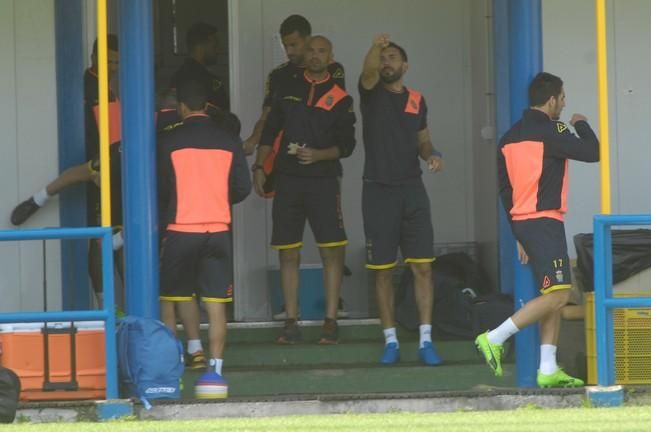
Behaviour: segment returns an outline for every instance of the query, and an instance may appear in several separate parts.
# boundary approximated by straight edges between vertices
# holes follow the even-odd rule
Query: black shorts
[[[227,231],[214,233],[190,233],[174,231],[167,231],[166,238],[161,254],[160,287],[160,299],[175,302],[193,300],[194,294],[198,292],[204,302],[231,302],[233,294],[233,282],[231,232]]]
[[[529,262],[533,268],[536,282],[542,294],[558,290],[571,288],[571,276],[569,259],[563,222],[550,218],[540,218],[513,222],[513,231],[516,238],[524,248],[529,258]]]
[[[344,227],[341,205],[340,185],[337,177],[298,177],[283,175],[279,173],[276,176],[272,213],[273,227],[271,244],[273,248],[281,250],[301,247],[305,221],[309,221],[310,226],[319,247],[330,247],[343,246],[347,244],[347,239]]]
[[[410,184],[400,185],[388,185],[367,181],[363,182],[362,207],[367,253],[367,268],[377,270],[389,269],[397,266],[397,251],[399,246],[405,263],[428,263],[434,261],[433,242],[433,231],[429,199],[423,183],[419,180]]]

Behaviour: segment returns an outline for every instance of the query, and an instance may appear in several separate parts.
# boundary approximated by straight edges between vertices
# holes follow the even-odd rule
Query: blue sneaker
[[[395,363],[399,361],[400,355],[400,351],[397,343],[392,342],[385,345],[384,351],[379,363],[386,365],[390,365]]]
[[[441,364],[442,360],[436,352],[431,342],[424,342],[422,348],[419,348],[418,352],[419,358],[424,365],[429,366],[436,366]]]
[[[195,397],[198,399],[226,399],[228,395],[228,386],[224,378],[219,374],[213,371],[202,374],[195,383]]]

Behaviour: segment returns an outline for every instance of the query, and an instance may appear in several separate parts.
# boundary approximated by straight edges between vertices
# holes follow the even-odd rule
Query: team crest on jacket
[[[557,130],[559,134],[563,133],[566,129],[567,131],[567,126],[563,123],[561,122],[557,122],[559,123],[556,123]]]

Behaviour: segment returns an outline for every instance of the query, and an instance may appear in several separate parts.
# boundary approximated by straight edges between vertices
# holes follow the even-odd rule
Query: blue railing
[[[594,274],[595,316],[596,349],[597,371],[597,383],[601,386],[613,385],[615,381],[615,353],[613,320],[612,309],[619,308],[651,307],[651,297],[637,297],[613,298],[612,259],[612,242],[611,227],[625,225],[630,226],[651,225],[651,215],[595,215],[593,220],[594,234]]]
[[[111,228],[94,227],[92,228],[55,228],[20,230],[0,231],[0,241],[46,240],[59,239],[77,239],[100,238],[102,246],[102,277],[104,297],[103,309],[99,310],[71,311],[33,312],[0,313],[0,323],[70,321],[82,321],[101,320],[105,322],[106,385],[106,399],[118,399],[116,335],[115,303],[113,276],[113,261],[112,232]]]

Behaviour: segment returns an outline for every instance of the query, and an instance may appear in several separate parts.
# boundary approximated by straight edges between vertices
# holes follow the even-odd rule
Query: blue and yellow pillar
[[[495,0],[494,5],[495,39],[496,113],[497,133],[498,139],[521,117],[523,112],[528,106],[528,85],[535,75],[542,70],[542,47],[541,4],[540,0]],[[499,207],[500,280],[503,292],[513,293],[515,308],[519,309],[536,296],[537,291],[531,269],[519,262],[515,242],[508,220],[500,202]],[[535,387],[540,343],[538,326],[531,326],[522,330],[515,336],[516,356],[516,382],[519,387]]]
[[[153,39],[153,2],[149,0],[121,0],[119,6],[120,70],[122,121],[122,157],[124,228],[125,237],[124,250],[126,263],[125,275],[127,314],[157,319],[159,315],[158,290],[158,255],[156,175],[155,122],[155,100],[153,58],[154,54]]]

